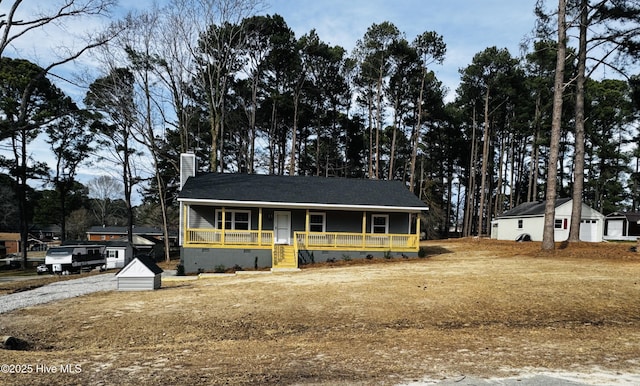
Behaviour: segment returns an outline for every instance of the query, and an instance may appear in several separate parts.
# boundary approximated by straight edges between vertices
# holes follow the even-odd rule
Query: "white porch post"
[[[362,248],[365,248],[366,246],[366,211],[363,211],[362,222]]]
[[[258,219],[258,245],[262,246],[262,220],[263,214],[262,207],[259,208]]]
[[[225,243],[225,235],[226,217],[226,212],[225,207],[222,207],[222,212],[221,219],[222,223],[221,230],[221,244],[224,245]]]

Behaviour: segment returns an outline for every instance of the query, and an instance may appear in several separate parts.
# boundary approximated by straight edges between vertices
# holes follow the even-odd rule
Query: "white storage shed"
[[[136,257],[120,271],[116,274],[118,290],[128,291],[145,290],[154,290],[161,287],[161,274],[163,271],[154,261],[146,257]]]
[[[126,241],[119,241],[116,240],[112,241],[107,241],[105,253],[106,257],[106,269],[120,269],[126,266],[132,260],[134,252],[133,246]]]

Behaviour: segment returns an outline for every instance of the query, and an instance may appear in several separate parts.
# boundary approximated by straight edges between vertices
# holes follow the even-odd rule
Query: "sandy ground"
[[[0,335],[11,335],[26,341],[22,351],[0,351],[0,384],[35,385],[70,384],[118,385],[215,384],[379,385],[406,384],[478,385],[487,384],[620,384],[640,384],[640,257],[622,244],[578,244],[559,248],[554,254],[540,253],[538,244],[465,240],[426,243],[429,253],[427,259],[376,259],[364,262],[345,262],[308,268],[299,273],[248,275],[163,283],[163,289],[151,292],[103,292],[0,314]]]

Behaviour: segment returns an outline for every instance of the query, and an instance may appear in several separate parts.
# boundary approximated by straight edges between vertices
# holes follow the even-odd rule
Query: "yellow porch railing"
[[[185,246],[192,246],[210,245],[221,246],[250,247],[266,247],[271,248],[273,244],[273,231],[243,230],[231,230],[209,229],[186,229]]]
[[[409,234],[372,234],[333,232],[295,232],[295,236],[297,243],[298,249],[326,249],[349,250],[379,250],[410,251],[417,251],[419,248],[418,236]]]
[[[295,232],[295,250],[320,250],[324,249],[347,250],[378,250],[385,251],[389,250],[410,252],[419,250],[418,236],[410,234],[383,234],[332,232]],[[274,231],[243,230],[197,229],[190,228],[186,230],[185,246],[189,247],[223,247],[248,248],[253,247],[272,248],[274,244]]]

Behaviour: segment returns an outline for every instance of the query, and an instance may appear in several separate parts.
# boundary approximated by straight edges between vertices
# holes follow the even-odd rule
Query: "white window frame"
[[[517,229],[523,229],[524,227],[524,220],[522,219],[518,219],[517,222]]]
[[[388,234],[389,232],[389,215],[387,214],[372,214],[371,217],[371,226],[370,231],[372,234],[376,234],[376,233],[375,230],[377,227],[381,227],[381,225],[376,225],[375,223],[375,219],[378,218],[384,218],[385,222],[384,227],[385,229],[384,234]],[[381,234],[382,233],[377,233],[377,234]]]
[[[312,232],[322,232],[322,233],[326,232],[326,213],[322,212],[309,212],[309,231]],[[322,217],[322,222],[320,223],[312,223],[310,219],[314,216],[318,216]],[[320,231],[316,231],[312,230],[312,225],[318,226],[316,225],[321,225],[322,230]]]
[[[251,210],[225,210],[225,222],[229,222],[232,226],[230,228],[224,227],[227,229],[236,230],[236,223],[245,223],[245,221],[236,221],[236,213],[247,213],[247,230],[251,230]],[[215,209],[215,229],[222,229],[221,223],[222,221],[221,215],[223,211],[220,209]]]

